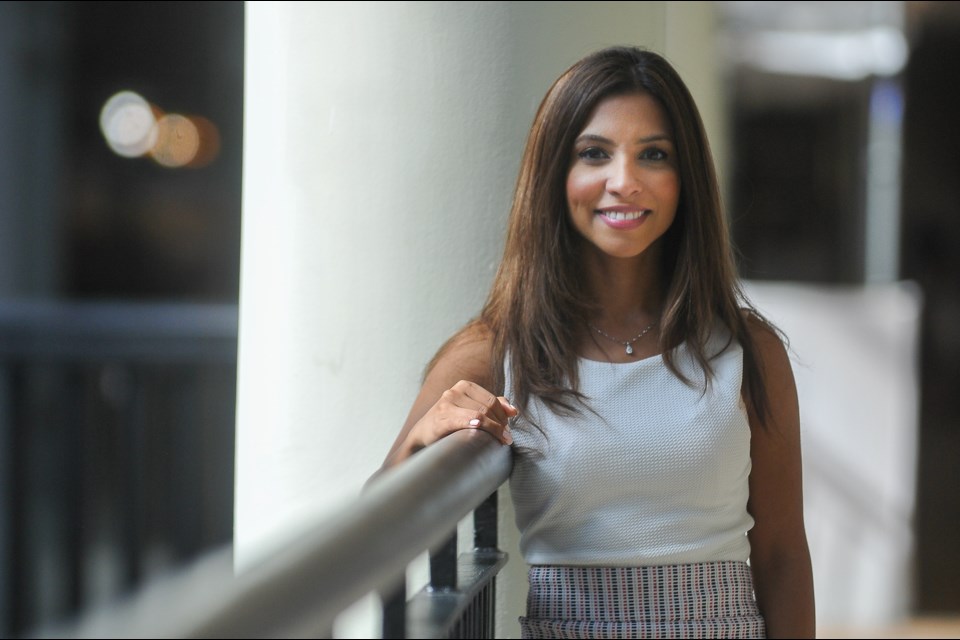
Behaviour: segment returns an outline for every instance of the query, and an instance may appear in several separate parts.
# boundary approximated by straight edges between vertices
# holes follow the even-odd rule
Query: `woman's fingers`
[[[513,439],[507,424],[497,422],[485,416],[470,418],[467,423],[467,427],[485,431],[501,442],[509,445],[513,443]]]
[[[466,396],[460,404],[465,408],[474,408],[478,413],[477,417],[486,416],[504,425],[512,415],[516,415],[516,411],[508,402],[504,403],[505,398],[500,398],[480,386],[463,380],[464,386],[459,390]],[[512,412],[505,408],[511,406]],[[471,401],[476,404],[471,406]]]
[[[448,399],[458,410],[466,412],[458,415],[466,419],[466,428],[478,428],[486,431],[499,440],[507,444],[512,444],[513,440],[509,430],[509,417],[516,414],[516,409],[504,398],[499,398],[477,384],[467,381],[460,381],[449,390],[450,394]]]

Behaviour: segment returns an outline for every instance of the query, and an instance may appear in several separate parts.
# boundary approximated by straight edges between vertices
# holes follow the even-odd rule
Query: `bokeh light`
[[[196,127],[199,134],[199,148],[193,160],[187,165],[191,168],[198,168],[206,166],[212,162],[219,154],[220,150],[220,135],[218,129],[215,124],[208,119],[201,116],[190,116],[191,120]]]
[[[188,165],[196,156],[200,146],[200,136],[197,128],[189,118],[178,114],[167,114],[160,119],[157,124],[158,132],[156,143],[149,152],[155,161],[164,166],[171,167],[182,167]]]
[[[186,167],[197,168],[208,166],[220,153],[220,136],[217,126],[207,118],[200,116],[187,116],[174,113],[164,114],[161,109],[133,91],[121,91],[111,97],[103,106],[100,117],[101,130],[108,145],[118,155],[130,158],[148,155],[160,165],[172,168]]]
[[[110,148],[119,155],[126,157],[139,157],[150,151],[156,143],[158,135],[157,121],[152,106],[140,95],[131,91],[121,91],[108,99],[101,110],[100,119],[101,130]]]

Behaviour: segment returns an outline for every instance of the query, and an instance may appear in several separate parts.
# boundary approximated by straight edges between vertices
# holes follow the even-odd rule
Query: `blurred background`
[[[115,599],[160,574],[234,538],[234,465],[244,88],[244,2],[5,2],[0,4],[0,379],[0,636],[17,635]],[[956,462],[960,453],[960,334],[954,324],[960,316],[960,217],[953,211],[960,198],[960,6],[946,2],[708,2],[715,17],[727,136],[716,147],[742,273],[752,281],[845,287],[912,281],[920,302],[915,478],[910,478],[912,545],[908,590],[912,615],[919,619],[960,615],[960,471]],[[871,518],[869,504],[853,512]]]
[[[0,635],[7,637],[107,602],[206,549],[232,538],[234,433],[242,132],[244,7],[242,2],[1,2],[0,7],[0,293]],[[146,115],[171,123],[173,130],[151,147],[136,147]],[[116,94],[113,113],[101,127],[104,108]]]

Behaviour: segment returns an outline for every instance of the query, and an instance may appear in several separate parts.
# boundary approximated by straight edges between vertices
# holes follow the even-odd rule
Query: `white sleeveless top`
[[[741,395],[742,348],[734,341],[723,351],[727,339],[715,334],[708,347],[715,375],[704,393],[702,370],[683,344],[675,352],[675,363],[695,385],[687,386],[670,371],[659,354],[633,363],[617,364],[579,359],[580,388],[593,412],[582,409],[579,416],[557,417],[539,398],[532,397],[524,414],[511,420],[514,443],[514,467],[509,483],[521,536],[520,549],[526,562],[533,565],[630,566],[677,564],[729,560],[746,561],[751,550],[746,534],[754,522],[747,509],[750,463],[750,428]],[[512,390],[508,366],[506,390]],[[543,431],[538,431],[527,419],[531,418]]]

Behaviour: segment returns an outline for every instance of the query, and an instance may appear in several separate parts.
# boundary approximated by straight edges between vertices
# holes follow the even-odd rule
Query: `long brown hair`
[[[660,345],[666,365],[687,384],[693,384],[676,367],[672,350],[683,342],[703,368],[705,386],[714,373],[705,347],[711,331],[719,322],[743,348],[746,394],[755,411],[766,418],[769,408],[755,344],[747,324],[747,314],[776,331],[747,301],[738,283],[712,155],[699,112],[685,84],[670,64],[657,53],[634,47],[613,47],[594,52],[573,65],[556,80],[541,103],[529,133],[515,191],[503,257],[486,302],[479,316],[447,344],[481,330],[492,339],[491,375],[497,393],[503,393],[505,359],[508,354],[513,384],[511,401],[523,410],[531,395],[537,395],[558,412],[576,411],[579,395],[577,337],[593,306],[582,277],[581,238],[571,224],[564,190],[574,143],[598,103],[611,96],[642,93],[658,100],[672,124],[680,174],[681,192],[675,220],[661,241],[665,300],[660,320]]]

